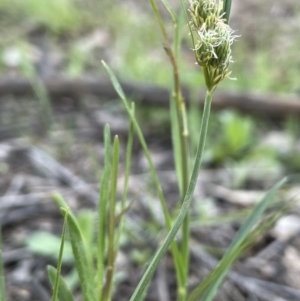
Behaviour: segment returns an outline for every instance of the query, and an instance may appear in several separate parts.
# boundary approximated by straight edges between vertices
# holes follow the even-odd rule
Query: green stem
[[[164,196],[157,173],[154,164],[152,160],[151,155],[144,137],[141,129],[134,115],[129,106],[125,95],[117,79],[111,70],[106,63],[102,61],[103,66],[105,67],[115,88],[123,103],[126,111],[134,127],[135,132],[137,135],[142,147],[148,162],[151,174],[153,178],[154,184],[157,191],[158,195],[162,208],[166,225],[168,231],[170,231],[172,225],[170,216]],[[171,249],[173,254],[175,265],[177,276],[180,283],[182,283],[183,275],[182,273],[183,269],[178,247],[177,243],[174,241],[171,246]]]
[[[132,155],[133,142],[134,128],[132,122],[131,122],[129,127],[127,144],[126,151],[126,159],[125,168],[124,185],[122,198],[121,205],[121,215],[119,224],[119,228],[117,232],[116,247],[116,256],[119,249],[120,243],[120,239],[124,229],[124,213],[126,210],[126,203],[128,191],[128,187],[130,174],[131,161]],[[133,114],[135,114],[135,106],[133,102],[131,107]]]
[[[103,282],[105,267],[104,268],[105,262],[105,249],[106,225],[107,206],[109,195],[109,187],[111,167],[111,136],[110,129],[108,125],[106,125],[104,131],[105,158],[104,169],[103,176],[102,176],[100,192],[100,197],[98,207],[99,224],[98,231],[98,247],[97,258],[98,262],[97,267],[97,288],[98,300],[101,301],[102,299]]]
[[[179,71],[178,66],[178,61],[180,50],[180,36],[181,25],[183,24],[184,16],[182,11],[178,20],[178,17],[174,23],[174,43],[173,52],[170,50],[168,54],[173,68],[174,96],[176,110],[176,114],[179,128],[177,132],[180,146],[180,161],[181,165],[180,167],[181,171],[180,175],[181,189],[181,204],[182,204],[188,187],[189,179],[189,170],[188,166],[189,162],[189,155],[188,142],[189,134],[187,122],[186,107],[181,91]],[[184,301],[186,297],[186,288],[189,270],[189,248],[190,226],[190,221],[189,214],[187,214],[182,225],[182,231],[181,258],[183,270],[180,272],[184,275],[182,281],[178,278],[178,292],[177,297],[178,301]],[[170,44],[167,36],[166,35],[165,40],[166,45]],[[173,261],[177,260],[175,257]]]
[[[61,272],[62,262],[63,253],[65,240],[65,236],[67,224],[68,214],[68,208],[64,216],[64,220],[62,233],[61,240],[59,255],[58,262],[57,266],[55,279],[53,287],[53,292],[51,301],[56,301],[58,297],[59,289],[60,276]]]
[[[108,301],[111,299],[111,295],[113,280],[115,260],[116,259],[115,252],[116,252],[115,247],[115,211],[116,207],[117,187],[118,170],[119,158],[119,140],[117,135],[114,139],[113,152],[112,170],[111,189],[110,208],[109,221],[109,225],[108,248],[108,264],[106,276],[106,283],[103,292],[103,300]]]
[[[188,150],[188,131],[187,126],[185,121],[186,119],[185,103],[180,99],[181,95],[180,91],[177,91],[176,96],[176,110],[177,116],[179,123],[179,132],[178,130],[180,144],[181,166],[181,179],[178,179],[182,182],[181,201],[183,205],[184,197],[187,191],[189,179],[188,162],[189,157]],[[189,267],[189,253],[190,219],[188,214],[187,214],[182,225],[182,236],[181,255],[183,266],[183,279],[182,283],[178,282],[178,300],[181,301],[185,300],[186,294],[186,287],[188,275]]]
[[[132,296],[130,301],[138,301],[142,295],[144,290],[147,286],[151,279],[158,266],[161,259],[167,251],[170,245],[173,241],[185,218],[189,210],[195,188],[202,160],[204,149],[207,132],[211,104],[212,98],[212,91],[207,91],[204,108],[202,121],[201,125],[199,141],[195,160],[190,181],[188,187],[181,209],[174,224],[161,247],[159,248],[143,276]]]

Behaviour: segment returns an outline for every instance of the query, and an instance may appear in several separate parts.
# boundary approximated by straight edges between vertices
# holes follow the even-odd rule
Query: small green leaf
[[[94,235],[95,219],[95,215],[93,211],[89,210],[85,209],[87,210],[80,210],[76,216],[76,220],[79,226],[85,246],[86,254],[90,266],[93,270],[93,259],[94,248],[93,243]]]
[[[172,8],[170,4],[167,0],[161,0],[161,1],[165,7],[166,9],[169,13],[171,17],[174,24],[177,24],[178,20],[177,16]]]
[[[59,250],[61,242],[60,238],[48,232],[42,231],[37,231],[39,232],[35,232],[26,239],[26,243],[28,248],[33,252],[40,255],[50,257],[54,259],[58,259]],[[69,242],[65,242],[64,248],[63,261],[64,262],[73,262],[74,258],[73,257],[72,250],[71,246]]]
[[[148,267],[130,299],[130,301],[139,301],[143,295],[148,286],[151,279],[158,266],[160,261],[174,240],[189,210],[193,195],[195,189],[202,160],[205,144],[210,112],[211,104],[212,100],[212,96],[211,92],[207,92],[205,102],[202,121],[201,125],[200,134],[198,145],[197,152],[194,164],[191,177],[186,194],[179,213],[172,227],[160,248],[156,252]]]
[[[106,282],[103,291],[103,300],[107,301],[111,300],[111,294],[112,290],[113,280],[115,265],[115,261],[117,252],[115,242],[115,226],[116,222],[115,221],[116,215],[115,211],[116,209],[117,187],[118,174],[119,156],[119,140],[118,136],[115,136],[114,141],[113,148],[112,165],[111,180],[110,199],[109,208],[110,206],[109,214],[108,237],[108,254],[107,265]]]
[[[105,147],[104,170],[103,175],[101,181],[100,193],[100,197],[98,207],[98,215],[99,219],[98,230],[98,238],[97,245],[98,243],[97,252],[97,293],[100,301],[102,298],[102,294],[104,273],[105,253],[105,238],[106,234],[107,206],[109,195],[109,190],[111,167],[111,136],[110,129],[107,124],[104,129],[104,143]]]
[[[66,228],[68,219],[68,215],[69,209],[67,208],[65,213],[64,216],[64,221],[61,239],[61,241],[59,253],[56,276],[54,280],[53,290],[52,301],[56,301],[58,296],[60,280],[60,276],[62,264],[62,260],[64,248],[65,238]]]
[[[61,276],[59,274],[59,282],[58,295],[58,299],[61,301],[74,301],[73,295],[72,294],[67,285]],[[55,281],[55,279],[57,275],[57,270],[53,267],[48,265],[47,268],[48,276],[52,286],[53,288]]]
[[[82,292],[84,301],[96,301],[96,290],[94,284],[93,277],[92,268],[89,263],[84,243],[82,235],[80,229],[76,220],[70,211],[68,214],[68,220],[67,222],[69,230],[69,234],[76,266],[79,275],[81,288],[82,288]],[[61,208],[62,213],[65,215],[68,211],[64,208]]]
[[[55,202],[59,208],[61,207],[67,209],[68,207],[68,205],[60,193],[56,192],[53,194],[53,198]]]

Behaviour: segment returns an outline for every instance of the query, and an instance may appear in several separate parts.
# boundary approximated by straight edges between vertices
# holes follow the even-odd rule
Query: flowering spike
[[[226,78],[230,73],[228,70],[229,63],[232,62],[231,53],[231,46],[236,37],[233,35],[233,31],[225,21],[223,12],[223,1],[216,2],[215,0],[190,0],[190,6],[189,10],[191,17],[191,28],[197,35],[197,37],[194,51],[197,63],[205,69],[206,83],[209,90],[215,89],[219,82]]]

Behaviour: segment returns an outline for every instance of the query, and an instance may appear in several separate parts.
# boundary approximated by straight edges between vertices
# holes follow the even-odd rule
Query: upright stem
[[[106,282],[103,291],[103,301],[109,301],[111,298],[111,293],[112,289],[113,279],[115,264],[116,255],[115,242],[115,211],[116,207],[117,187],[118,170],[119,158],[119,141],[118,136],[115,136],[113,148],[112,174],[111,183],[111,191],[110,204],[108,238],[108,265],[106,275]]]
[[[180,154],[181,156],[181,179],[177,179],[182,183],[181,202],[183,202],[183,198],[187,190],[189,177],[188,166],[188,132],[186,112],[185,103],[181,91],[179,71],[177,63],[180,45],[179,26],[177,17],[176,19],[172,14],[175,30],[174,52],[172,49],[170,41],[165,27],[157,6],[155,0],[150,0],[153,9],[156,16],[164,38],[165,47],[164,48],[167,55],[168,56],[173,69],[174,96],[172,100],[174,99],[176,104],[176,115],[179,127]],[[189,238],[189,218],[187,215],[182,228],[182,246],[179,254],[174,246],[172,249],[174,262],[175,262],[175,268],[177,276],[178,288],[178,300],[183,301],[185,297],[186,286],[189,268],[189,250],[188,246]]]
[[[158,266],[160,261],[166,252],[173,241],[183,222],[189,210],[192,199],[197,181],[199,172],[201,165],[204,149],[206,138],[211,105],[212,97],[212,91],[207,91],[204,108],[202,121],[201,125],[199,141],[195,160],[191,176],[186,194],[179,213],[177,217],[173,226],[165,239],[163,243],[156,253],[154,257],[151,261],[141,280],[138,285],[131,298],[130,301],[139,301],[145,289],[149,283],[152,277]]]
[[[172,52],[171,47],[167,34],[164,35],[165,41],[165,50],[170,60],[172,66],[173,68],[174,96],[171,101],[175,101],[176,115],[178,123],[179,129],[178,133],[179,137],[178,136],[180,147],[180,164],[181,162],[180,171],[181,169],[180,176],[182,177],[177,180],[181,182],[181,204],[182,204],[188,187],[189,177],[189,171],[188,167],[189,163],[189,157],[188,142],[189,134],[187,122],[186,109],[185,103],[181,91],[180,79],[178,65],[178,61],[180,46],[180,23],[177,18],[174,22],[174,46]],[[177,297],[178,301],[184,301],[186,296],[186,288],[189,270],[189,240],[190,232],[189,219],[189,214],[187,214],[182,225],[182,240],[180,256],[181,258],[183,270],[181,272],[183,276],[182,282],[178,280],[178,292]]]
[[[177,116],[179,123],[179,138],[180,144],[181,166],[181,178],[180,180],[182,185],[181,198],[181,204],[183,203],[185,195],[187,191],[189,179],[189,174],[188,165],[189,161],[188,144],[188,133],[186,112],[185,108],[185,104],[182,98],[179,83],[179,74],[178,77],[178,82],[176,86],[176,74],[174,73],[175,86],[176,106],[176,110]],[[178,290],[178,301],[184,301],[186,296],[186,287],[189,270],[189,241],[190,231],[189,220],[190,222],[189,214],[187,214],[182,225],[182,236],[181,255],[183,266],[183,282],[179,283]]]

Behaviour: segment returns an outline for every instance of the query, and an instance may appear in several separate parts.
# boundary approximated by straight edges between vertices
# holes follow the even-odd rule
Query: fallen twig
[[[249,92],[217,91],[214,96],[212,108],[216,110],[220,110],[228,108],[235,109],[243,113],[265,115],[272,118],[281,119],[289,115],[300,115],[300,97],[294,95],[281,96]],[[46,90],[54,103],[57,105],[63,104],[60,99],[67,96],[74,99],[76,105],[76,99],[81,95],[88,94],[92,94],[109,99],[118,98],[117,94],[108,80],[104,80],[100,78],[90,77],[69,78],[59,77],[53,77],[49,78],[44,78],[42,81]],[[144,105],[157,106],[167,106],[169,102],[169,93],[168,89],[154,85],[135,83],[121,82],[122,87],[127,96],[136,100]],[[28,79],[8,77],[0,79],[0,96],[11,94],[16,96],[18,95],[33,94],[34,90],[31,83]],[[190,99],[188,88],[183,87],[183,96],[188,102]],[[199,103],[201,106],[204,102],[204,91],[199,92]]]

